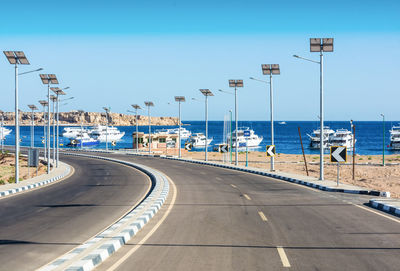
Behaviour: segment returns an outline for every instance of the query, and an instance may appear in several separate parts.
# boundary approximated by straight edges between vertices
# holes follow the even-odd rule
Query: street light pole
[[[323,158],[324,154],[324,102],[323,93],[324,95],[323,83],[323,52],[333,52],[333,38],[310,38],[310,52],[320,52],[320,62],[316,61],[305,58],[295,55],[294,57],[316,63],[320,65],[320,175],[319,180],[324,180],[324,162]]]
[[[79,115],[80,114],[81,125],[80,129],[81,127],[81,134],[80,147],[81,151],[83,148],[83,139],[82,141],[83,135],[83,123],[82,114],[84,114],[84,111],[82,110],[78,110]]]
[[[149,125],[148,123],[149,127],[149,138],[148,142],[149,146],[149,155],[151,152],[151,142],[152,144],[151,135],[151,125],[150,108],[152,106],[154,106],[154,103],[150,101],[145,101],[145,106],[149,107],[148,108],[148,119]]]
[[[43,100],[40,100],[39,102],[43,107],[43,145],[44,159],[47,160],[47,153],[46,149],[47,145],[46,125],[46,118],[45,114],[46,106],[48,106],[47,101]]]
[[[382,166],[385,166],[385,117],[383,113],[381,115],[383,119],[383,141],[382,156]]]
[[[109,114],[110,108],[104,107],[103,108],[106,112],[107,123],[106,124],[106,151],[108,151],[108,132],[109,118]]]
[[[40,78],[41,78],[43,84],[47,85],[47,97],[48,111],[47,122],[48,120],[47,127],[47,155],[48,153],[47,162],[47,174],[50,174],[50,147],[50,136],[51,138],[50,129],[50,124],[51,126],[50,117],[50,84],[58,84],[58,82],[57,78],[55,74],[40,74]],[[54,169],[54,164],[53,167]]]
[[[28,107],[32,110],[31,119],[31,148],[34,148],[34,111],[39,109],[34,105],[28,105]]]
[[[205,97],[205,124],[206,128],[205,137],[205,161],[208,161],[208,96],[214,96],[214,94],[208,89],[200,89],[200,91]]]
[[[61,89],[57,87],[55,88],[51,88],[51,89],[56,95],[56,103],[57,101],[56,108],[56,123],[57,127],[56,132],[56,166],[58,169],[59,159],[59,101],[60,103],[59,96],[62,95],[66,95],[66,94],[63,90],[69,89],[69,87],[68,87]],[[72,97],[68,99],[73,99],[73,97]],[[82,140],[81,141],[82,143]]]
[[[15,140],[15,183],[19,183],[19,153],[20,149],[19,140],[20,139],[19,134],[19,121],[18,88],[18,64],[26,65],[30,64],[25,55],[24,52],[20,51],[3,51],[9,63],[15,66],[15,133],[16,131]]]
[[[131,105],[135,110],[136,111],[135,114],[136,132],[136,153],[138,153],[138,109],[142,109],[141,108],[139,105],[135,104],[133,105]]]
[[[238,163],[238,146],[239,148],[238,141],[238,119],[237,100],[237,87],[243,87],[243,80],[229,80],[229,87],[234,87],[235,91],[235,132],[235,164],[237,167]]]
[[[185,97],[183,96],[175,96],[175,101],[177,101],[179,105],[179,124],[178,139],[178,143],[179,153],[178,157],[181,158],[181,102],[185,102]]]
[[[230,146],[229,145],[230,151],[230,163],[232,163],[232,110],[229,110],[230,114],[230,140],[229,144]]]

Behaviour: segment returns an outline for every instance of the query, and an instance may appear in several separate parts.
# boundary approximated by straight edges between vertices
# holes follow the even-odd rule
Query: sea
[[[391,122],[373,121],[357,121],[353,122],[355,126],[356,148],[356,153],[363,155],[377,155],[382,154],[384,145],[385,150],[385,154],[400,154],[400,151],[393,151],[389,148],[390,140],[390,135],[389,131],[393,125],[399,126],[400,121]],[[277,153],[293,154],[300,154],[302,153],[298,128],[300,128],[305,154],[318,154],[319,150],[309,148],[309,138],[306,134],[311,134],[314,130],[319,128],[319,121],[287,121],[283,123],[281,120],[274,122],[274,135],[276,150]],[[271,141],[270,125],[270,121],[239,121],[239,127],[248,127],[254,130],[256,134],[263,137],[263,140],[258,148],[248,150],[264,152]],[[224,135],[224,121],[208,121],[208,136],[213,139],[208,150],[213,151],[214,144],[222,143]],[[114,148],[117,149],[132,148],[132,133],[136,130],[136,126],[116,126],[120,131],[125,132],[125,136],[118,142],[115,147],[109,145],[110,149]],[[205,133],[205,121],[182,121],[184,127],[193,133]],[[21,146],[30,146],[31,142],[30,136],[31,132],[31,126],[20,126]],[[43,126],[34,126],[34,143],[35,147],[43,147],[43,139],[44,131]],[[325,125],[334,130],[342,128],[350,130],[351,126],[350,121],[325,121]],[[15,141],[15,130],[13,126],[5,126],[13,131],[5,138],[4,145],[14,145]],[[162,129],[175,128],[179,126],[152,126],[152,132]],[[61,148],[65,148],[69,141],[67,138],[60,137]],[[148,133],[148,126],[139,126],[139,131]],[[89,148],[105,148],[105,143],[102,143],[97,146]],[[73,127],[71,126],[60,126],[60,135],[64,127]],[[204,151],[204,149],[194,149],[190,151]],[[234,121],[232,124],[232,130],[234,130]],[[51,127],[51,133],[54,131]]]

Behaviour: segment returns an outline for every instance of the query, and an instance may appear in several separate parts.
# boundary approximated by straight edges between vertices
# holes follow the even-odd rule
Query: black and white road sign
[[[338,162],[338,163],[342,162],[346,162],[347,160],[347,148],[343,146],[331,146],[330,150],[331,158],[331,162]]]
[[[114,146],[116,146],[116,141],[111,141],[111,145]]]
[[[225,153],[229,152],[229,145],[225,144],[224,144],[220,146],[220,151],[221,153]]]
[[[185,145],[185,149],[187,150],[191,150],[192,148],[192,144],[188,142],[186,142]]]
[[[271,157],[275,156],[275,145],[267,145],[266,147],[266,151],[267,157]]]

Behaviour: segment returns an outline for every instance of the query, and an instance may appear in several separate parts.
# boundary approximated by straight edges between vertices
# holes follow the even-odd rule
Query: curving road
[[[65,156],[61,155],[60,159],[74,167],[75,173],[67,179],[49,186],[3,199],[0,199],[0,270],[33,270],[49,262],[85,241],[111,224],[138,203],[147,192],[150,187],[150,180],[146,175],[135,169],[115,163],[100,160]]]
[[[169,214],[152,236],[149,232],[162,217],[171,202],[171,196],[162,209],[149,224],[132,241],[95,270],[289,270],[398,270],[400,263],[400,220],[362,205],[370,197],[325,192],[265,177],[224,169],[162,159],[109,154],[109,156],[144,164],[163,172],[171,178],[177,187],[177,198]],[[145,242],[140,241],[146,236]]]

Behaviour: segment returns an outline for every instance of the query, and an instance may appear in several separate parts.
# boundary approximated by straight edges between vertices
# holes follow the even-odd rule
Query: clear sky
[[[239,120],[269,120],[269,93],[266,84],[250,80],[250,76],[268,80],[261,72],[261,63],[279,63],[282,74],[274,77],[275,118],[279,120],[316,120],[319,113],[319,65],[293,58],[293,53],[318,60],[318,53],[309,53],[309,37],[335,37],[335,52],[325,54],[325,119],[330,120],[379,120],[381,112],[390,120],[400,120],[400,68],[400,1],[394,0],[373,1],[369,0],[303,1],[289,0],[207,1],[121,1],[64,0],[56,1],[10,1],[0,0],[2,13],[0,20],[0,50],[23,50],[31,62],[31,66],[20,66],[20,72],[42,67],[45,73],[56,73],[62,87],[70,86],[67,97],[76,97],[62,107],[62,111],[82,109],[88,111],[101,111],[103,106],[110,106],[113,112],[125,113],[135,103],[144,106],[143,101],[150,100],[156,104],[151,113],[158,116],[177,115],[178,108],[173,96],[180,95],[186,96],[187,102],[181,106],[183,120],[204,120],[204,103],[191,100],[195,98],[203,102],[200,88],[209,88],[216,96],[209,98],[209,119],[222,120],[229,110],[234,108],[234,96],[219,92],[218,89],[229,90],[228,79],[244,79],[245,88],[238,90]],[[26,111],[28,105],[46,97],[46,89],[36,73],[20,76],[20,107]],[[14,69],[2,56],[0,60],[0,110],[14,111]]]

